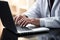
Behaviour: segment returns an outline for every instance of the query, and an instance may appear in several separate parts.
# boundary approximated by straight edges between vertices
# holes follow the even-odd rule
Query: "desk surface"
[[[32,35],[32,36],[31,35],[30,36],[25,36],[25,37],[18,37],[14,34],[12,32],[10,32],[9,31],[5,29],[3,30],[3,34],[2,35],[6,35],[4,36],[4,40],[5,40],[6,37],[6,40],[9,40],[10,39],[11,40],[12,39],[12,40],[17,40],[18,39],[18,40],[41,40],[41,39],[46,40],[48,37],[49,39],[54,39],[55,40],[56,39],[56,40],[59,39],[60,40],[60,32],[58,32],[58,30],[54,30],[49,32],[49,33],[46,33],[46,34],[38,34],[38,35]],[[8,35],[9,35],[9,36]],[[57,39],[56,39],[57,38]]]
[[[2,36],[2,40],[18,40],[16,39],[21,40],[38,40],[38,37],[37,39],[38,35],[33,35],[22,37],[16,37],[18,36],[9,31],[4,28],[2,34],[1,38]]]
[[[24,37],[20,37],[17,39],[22,40],[60,40],[60,29],[52,29],[48,32],[50,33],[42,34],[35,35]]]

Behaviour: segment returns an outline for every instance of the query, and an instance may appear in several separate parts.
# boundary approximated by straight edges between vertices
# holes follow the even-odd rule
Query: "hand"
[[[16,25],[19,23],[17,22],[23,18],[26,18],[26,16],[24,15],[17,15],[13,18],[14,20]]]
[[[39,19],[32,19],[26,18],[22,18],[22,19],[18,21],[18,25],[25,27],[27,24],[32,24],[37,26],[41,26],[40,25]]]
[[[31,21],[29,18],[23,18],[17,22],[17,24],[23,27],[24,27],[28,24],[32,22]]]
[[[40,22],[38,18],[32,19],[28,18],[24,15],[18,15],[14,17],[15,24],[25,27],[27,24],[32,24],[38,26],[40,26]]]

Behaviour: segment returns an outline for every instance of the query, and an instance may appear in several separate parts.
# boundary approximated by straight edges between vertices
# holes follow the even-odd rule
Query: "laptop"
[[[0,15],[3,26],[10,31],[16,34],[27,34],[40,32],[48,32],[49,30],[49,28],[42,27],[36,28],[35,29],[35,25],[29,24],[25,27],[16,26],[13,20],[13,18],[9,7],[8,2],[4,1],[0,1]]]

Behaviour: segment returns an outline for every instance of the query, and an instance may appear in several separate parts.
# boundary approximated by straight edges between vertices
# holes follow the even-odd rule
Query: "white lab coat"
[[[50,13],[48,5],[48,1],[46,0],[36,0],[36,1],[32,7],[26,12],[24,14],[30,18],[40,18],[40,26],[42,27],[55,28],[60,28],[60,0],[55,0],[53,5],[52,8],[51,12],[51,16],[50,17]]]

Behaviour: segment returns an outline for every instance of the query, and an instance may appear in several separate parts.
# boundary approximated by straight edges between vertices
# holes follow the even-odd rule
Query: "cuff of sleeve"
[[[45,27],[45,19],[41,18],[40,21],[40,27]]]
[[[24,13],[23,15],[27,16],[29,19],[31,17],[29,13]]]

